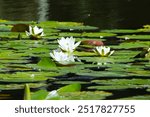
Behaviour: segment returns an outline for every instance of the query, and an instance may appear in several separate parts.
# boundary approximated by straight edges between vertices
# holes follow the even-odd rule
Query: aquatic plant
[[[50,55],[57,63],[58,63],[62,65],[66,65],[71,64],[74,62],[75,62],[75,57],[73,55],[66,53],[63,52],[58,50],[53,50],[52,54],[51,52]]]
[[[44,37],[44,34],[43,29],[36,26],[32,27],[33,26],[29,26],[29,32],[27,31],[25,31],[27,36],[28,36],[32,39],[38,39],[42,37],[43,35]]]
[[[110,47],[103,46],[99,46],[95,48],[94,51],[94,52],[98,54],[102,57],[104,57],[112,55],[114,53],[114,49],[112,52],[110,49]]]
[[[68,38],[70,37],[65,38],[63,37],[59,40],[58,41],[60,49],[63,49],[61,50],[69,53],[71,53],[80,45],[81,41],[80,41],[76,43],[75,42],[75,38],[72,37]]]
[[[11,21],[0,22],[0,29],[0,83],[0,99],[41,99],[80,99],[78,100],[85,99],[93,100],[100,99],[150,99],[149,91],[150,93],[150,85],[150,50],[150,37],[149,32],[145,32],[135,29],[123,29],[95,30],[96,28],[84,26],[83,24],[74,22],[63,22],[49,21],[37,23],[35,22]],[[19,30],[12,31],[12,26],[16,28],[16,24],[24,24],[31,26],[36,26],[43,27],[45,36],[40,40],[34,40],[30,39],[26,36],[25,31],[20,32],[20,25],[19,26]],[[75,46],[77,39],[83,43],[74,48],[72,52],[65,51],[59,47],[58,39],[70,37],[70,36],[77,37],[77,38],[73,45]],[[96,49],[96,46],[103,48],[100,52],[104,54],[107,57],[102,57]],[[75,83],[79,83],[82,86],[76,85],[64,89],[63,86],[67,86]],[[76,56],[80,59],[80,63],[76,63]],[[104,50],[103,43],[108,46]],[[113,56],[110,56],[113,54],[112,50],[116,50]],[[53,57],[50,57],[50,50]],[[25,29],[21,25],[21,29]],[[103,36],[102,40],[99,36]],[[57,55],[52,51],[56,51]],[[82,90],[78,90],[81,86]]]

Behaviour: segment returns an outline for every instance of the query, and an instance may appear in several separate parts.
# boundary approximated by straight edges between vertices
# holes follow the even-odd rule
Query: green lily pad
[[[58,93],[67,92],[74,92],[82,90],[81,89],[81,85],[76,83],[77,84],[71,84],[63,87],[59,89],[58,88]]]
[[[46,96],[48,95],[48,91],[44,90],[40,90],[36,92],[31,94],[31,100],[45,100]]]
[[[99,32],[96,32],[92,33],[83,33],[82,35],[83,37],[87,37],[94,38],[95,37],[100,38],[113,37],[117,35],[118,34],[112,33],[105,33]]]
[[[138,33],[142,31],[135,29],[113,29],[111,30],[102,30],[102,32],[109,33],[119,33],[117,34],[124,33]]]
[[[64,31],[66,31],[70,32],[68,31],[72,32],[81,31],[79,32],[84,31],[86,31],[84,32],[89,31],[97,31],[98,29],[98,27],[90,26],[58,26],[56,29]]]
[[[3,85],[1,83],[0,88],[0,90],[11,90],[24,89],[25,84],[11,84],[5,85],[7,84]],[[28,84],[30,88],[35,89],[43,87],[45,87],[45,84],[41,83],[30,83]]]
[[[117,38],[126,39],[128,38],[129,41],[129,39],[132,40],[148,40],[146,41],[150,40],[150,35],[137,35],[133,34],[135,35],[129,35],[117,36]]]
[[[43,27],[56,28],[57,28],[61,26],[61,27],[70,26],[79,26],[84,25],[82,23],[74,22],[64,22],[50,21],[44,21],[46,22],[41,22],[37,25]]]
[[[13,74],[7,74],[9,73],[5,74],[2,74],[1,72],[0,77],[0,81],[3,82],[15,82],[13,83],[17,82],[21,82],[19,83],[24,82],[31,82],[44,81],[48,79],[51,80],[55,79],[50,76],[54,76],[58,75],[58,73],[52,72],[18,72]]]
[[[3,32],[10,32],[12,27],[13,26],[5,25],[0,25],[0,31]]]
[[[91,92],[89,91],[85,91],[81,92],[73,92],[69,93],[71,92],[67,93],[61,93],[60,95],[64,97],[61,99],[66,100],[99,100],[104,99],[108,96],[111,96],[112,94],[108,92],[100,91]]]
[[[150,95],[138,95],[140,96],[135,96],[123,98],[120,98],[120,100],[149,100],[150,99]]]
[[[81,85],[76,83],[77,84],[73,84],[67,85],[58,89],[57,92],[58,94],[62,93],[71,92],[77,92],[81,90]],[[49,97],[49,92],[45,90],[40,90],[36,92],[31,95],[31,99],[34,100],[43,100],[50,99],[52,98],[50,97],[47,98],[48,95]],[[61,96],[57,96],[57,97],[51,99],[61,99],[63,97]]]
[[[54,62],[49,58],[44,58],[46,57],[42,58],[41,59],[38,63],[37,66],[42,69],[42,68],[46,69],[55,68],[56,66],[55,62]]]

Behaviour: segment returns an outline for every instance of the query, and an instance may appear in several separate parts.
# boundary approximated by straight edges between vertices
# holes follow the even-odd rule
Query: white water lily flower
[[[54,60],[60,64],[64,65],[68,65],[73,63],[74,61],[75,63],[75,57],[73,55],[66,53],[65,53],[61,51],[55,50],[51,53],[50,54],[50,55]]]
[[[33,26],[29,26],[29,32],[27,31],[25,31],[27,36],[29,36],[31,38],[42,38],[40,37],[44,36],[44,34],[43,29],[36,26],[32,27]]]
[[[114,52],[115,51],[110,51],[110,47],[100,46],[98,47],[96,47],[94,51],[95,52],[101,56],[104,57],[112,55]]]
[[[68,37],[66,38],[62,37],[59,41],[58,39],[59,46],[62,50],[66,52],[71,53],[80,45],[81,41],[80,41],[76,43],[75,42],[75,38],[71,37],[70,38]]]

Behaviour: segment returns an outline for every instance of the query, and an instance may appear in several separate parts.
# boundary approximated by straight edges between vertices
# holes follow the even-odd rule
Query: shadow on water
[[[141,89],[130,89],[120,90],[112,91],[113,95],[105,98],[107,99],[105,100],[109,100],[122,98],[126,98],[134,96],[146,95],[150,94],[149,92],[147,92],[145,88]]]

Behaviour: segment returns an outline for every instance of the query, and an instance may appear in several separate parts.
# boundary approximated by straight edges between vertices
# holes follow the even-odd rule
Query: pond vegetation
[[[101,30],[97,27],[84,25],[83,23],[71,22],[67,22],[47,21],[38,23],[31,21],[12,21],[0,20],[0,99],[65,99],[82,99],[86,100],[105,99],[150,99],[150,27],[148,24],[140,29],[115,29]],[[74,45],[70,42],[75,47],[69,49],[69,53],[66,55],[68,50],[64,47],[65,43],[62,43],[66,40],[72,38]],[[36,34],[32,28],[37,28],[34,30],[40,30]],[[61,58],[54,58],[58,55]],[[65,45],[69,45],[67,41]],[[60,42],[62,38],[63,42]]]

